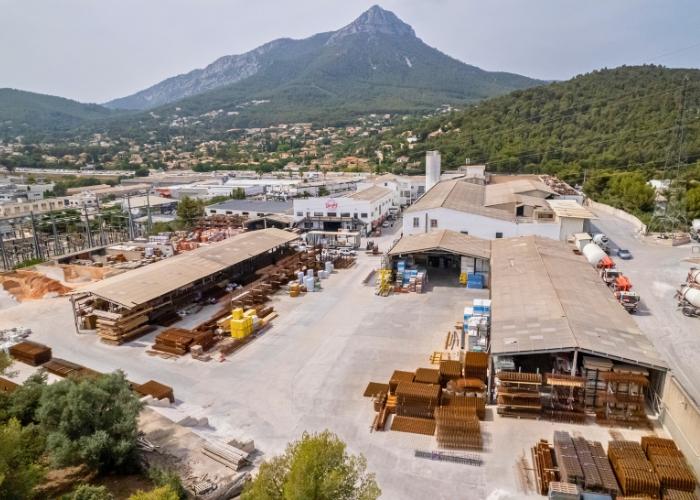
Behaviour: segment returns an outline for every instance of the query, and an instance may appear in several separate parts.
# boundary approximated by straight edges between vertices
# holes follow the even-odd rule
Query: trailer
[[[639,294],[633,291],[627,290],[622,290],[614,292],[614,294],[619,303],[624,307],[627,312],[632,313],[636,311],[639,305],[641,298]]]

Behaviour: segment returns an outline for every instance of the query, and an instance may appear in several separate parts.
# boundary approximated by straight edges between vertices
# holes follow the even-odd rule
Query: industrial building
[[[387,173],[376,177],[370,177],[358,183],[357,190],[363,190],[373,186],[383,187],[392,190],[393,194],[393,204],[398,207],[409,206],[425,193],[426,177],[413,175],[412,176]]]
[[[313,230],[335,231],[342,229],[361,232],[366,235],[373,229],[380,225],[389,213],[389,209],[393,204],[393,190],[378,186],[373,186],[344,196],[330,197],[332,196],[295,199],[293,203],[294,219],[297,225],[306,229]]]
[[[144,323],[174,314],[176,310],[219,284],[229,281],[244,282],[260,268],[272,264],[281,257],[291,252],[288,243],[298,239],[298,235],[282,230],[272,228],[240,234],[213,244],[158,261],[143,268],[138,268],[93,284],[81,289],[72,298],[75,319],[78,330],[92,328],[96,317],[108,317],[113,322],[128,321],[136,317],[140,322],[133,325],[134,329]]]
[[[649,381],[648,401],[653,403],[662,392],[667,366],[648,338],[643,334],[631,316],[624,309],[585,258],[574,253],[571,245],[541,237],[530,236],[491,241],[492,318],[490,340],[491,351],[496,368],[507,359],[512,369],[533,373],[561,371],[562,361],[574,371],[582,373],[584,364],[607,363],[610,367],[628,372],[639,370],[647,374]]]
[[[223,202],[207,206],[205,209],[206,215],[237,215],[249,217],[263,217],[271,215],[281,215],[290,214],[292,209],[292,201],[250,200],[228,200]]]
[[[407,267],[417,266],[426,270],[432,282],[442,275],[457,285],[461,272],[468,273],[478,272],[485,276],[485,282],[488,283],[489,265],[491,241],[449,230],[439,230],[430,232],[404,236],[389,250],[388,254],[394,261],[407,260]]]
[[[558,194],[542,182],[529,178],[520,178],[516,176],[512,180],[495,184],[488,184],[475,178],[467,178],[439,181],[404,212],[403,234],[416,234],[446,228],[487,239],[492,239],[531,235],[536,235],[558,240],[566,240],[574,234],[587,231],[590,219],[594,218],[593,214],[573,200],[559,199]]]

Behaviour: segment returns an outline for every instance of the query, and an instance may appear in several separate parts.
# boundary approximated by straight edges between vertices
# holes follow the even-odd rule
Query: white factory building
[[[372,186],[365,189],[341,196],[333,196],[317,197],[294,199],[293,205],[294,220],[296,224],[308,230],[314,230],[335,231],[339,229],[357,230],[366,234],[379,225],[385,219],[393,205],[393,190],[378,186]]]
[[[590,219],[594,218],[593,214],[573,200],[559,199],[559,195],[534,176],[514,176],[510,179],[488,185],[486,178],[463,178],[439,181],[414,204],[405,210],[403,220],[403,233],[407,235],[447,229],[486,239],[494,239],[520,236],[535,235],[557,240],[565,240],[574,234],[587,231]]]
[[[411,204],[425,193],[426,180],[425,176],[419,176],[397,175],[389,173],[378,176],[367,178],[357,184],[357,190],[363,190],[373,186],[383,187],[389,189],[393,192],[392,201],[395,206],[407,206]]]

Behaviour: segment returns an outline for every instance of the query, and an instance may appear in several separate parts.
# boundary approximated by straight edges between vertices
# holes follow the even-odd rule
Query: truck
[[[678,302],[678,307],[685,316],[690,317],[700,317],[700,289],[684,283],[676,293],[676,298]]]
[[[593,235],[592,242],[600,248],[607,254],[608,254],[610,250],[609,239],[605,234],[601,233],[597,233]]]
[[[610,287],[615,281],[619,277],[623,276],[621,271],[615,268],[604,268],[606,267],[600,269],[600,275],[604,282]]]
[[[582,253],[591,265],[598,269],[610,268],[614,267],[614,262],[599,245],[588,244],[583,247]]]
[[[636,311],[639,305],[641,299],[638,293],[630,290],[619,290],[614,293],[615,297],[618,301],[625,309],[627,312],[632,313]]]
[[[700,288],[700,268],[691,267],[687,276],[686,281],[686,285],[691,287]]]

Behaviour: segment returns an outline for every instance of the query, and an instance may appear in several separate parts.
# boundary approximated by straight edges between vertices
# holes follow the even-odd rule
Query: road
[[[700,318],[689,318],[683,315],[678,308],[674,295],[679,286],[685,279],[690,268],[694,265],[687,260],[693,256],[700,257],[700,253],[692,253],[692,246],[669,247],[651,242],[635,234],[634,228],[631,224],[616,217],[596,211],[597,220],[593,221],[597,231],[605,233],[613,243],[613,248],[625,248],[631,251],[633,259],[626,261],[614,257],[615,251],[610,252],[618,267],[631,279],[634,289],[641,295],[642,303],[634,317],[640,327],[652,341],[660,354],[664,356],[676,377],[695,400],[700,403],[700,364],[697,357],[700,352]]]

